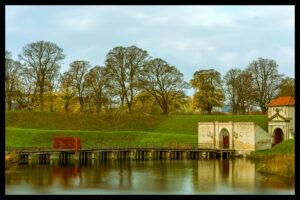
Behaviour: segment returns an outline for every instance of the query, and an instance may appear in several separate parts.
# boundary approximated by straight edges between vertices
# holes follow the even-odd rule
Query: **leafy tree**
[[[69,78],[71,78],[66,71],[60,78],[59,83],[60,81],[60,90],[59,95],[63,102],[64,106],[65,112],[69,112],[69,108],[68,110],[71,100],[75,97],[76,93],[75,90],[72,86],[72,80]]]
[[[89,62],[88,61],[84,61],[80,60],[82,61],[75,61],[70,64],[70,69],[65,73],[66,79],[70,80],[71,86],[76,89],[79,100],[80,106],[80,112],[83,112],[84,106],[84,98],[85,90],[87,86],[86,75],[87,74],[89,69],[91,66]]]
[[[156,100],[150,93],[141,91],[141,92],[136,95],[135,95],[133,103],[134,112],[136,113],[140,113],[148,115],[159,114],[161,113],[161,109]]]
[[[282,97],[286,97],[290,96],[294,98],[295,98],[295,79],[293,78],[287,77],[283,79],[282,79],[281,83],[279,85],[279,90],[277,95],[276,98]]]
[[[191,86],[196,89],[196,92],[193,97],[194,103],[195,108],[200,108],[198,109],[204,110],[208,112],[208,114],[211,114],[212,109],[215,107],[222,107],[225,99],[225,95],[223,94],[222,87],[222,82],[220,77],[220,73],[212,69],[208,70],[201,70],[197,71],[194,73],[194,77],[191,81]]]
[[[276,95],[278,91],[281,80],[283,75],[279,74],[277,70],[278,66],[275,60],[270,59],[258,58],[258,59],[251,62],[247,68],[253,79],[252,84],[253,87],[255,92],[254,99],[255,104],[259,107],[264,114],[267,110],[266,104],[267,104],[273,100]]]
[[[168,114],[169,108],[170,105],[174,104],[179,97],[185,97],[183,90],[188,88],[190,86],[183,79],[183,75],[178,69],[173,66],[171,66],[165,61],[159,58],[156,58],[146,63],[143,68],[140,79],[139,86],[142,90],[142,91],[147,92],[153,96],[162,110],[164,114]]]
[[[140,73],[142,67],[146,61],[148,57],[148,52],[135,46],[123,47],[119,46],[112,49],[106,56],[105,65],[106,65],[107,75],[110,80],[110,85],[113,85],[114,92],[120,96],[121,104],[121,113],[123,113],[123,106],[125,100],[128,107],[129,113],[132,113],[132,104],[134,96],[138,93],[138,76]]]
[[[54,43],[49,42],[45,41],[37,41],[39,42],[34,42],[27,45],[23,48],[23,54],[19,56],[21,61],[23,61],[25,66],[26,67],[33,70],[28,70],[28,72],[32,78],[34,78],[39,90],[40,98],[40,110],[43,111],[44,109],[44,100],[43,95],[45,91],[45,83],[48,76],[59,71],[60,66],[60,62],[66,57],[63,53],[63,49],[59,47]]]
[[[188,96],[187,96],[182,100],[184,101],[179,101],[179,103],[180,113],[189,114],[193,114],[194,112],[193,104],[193,100],[192,97]]]

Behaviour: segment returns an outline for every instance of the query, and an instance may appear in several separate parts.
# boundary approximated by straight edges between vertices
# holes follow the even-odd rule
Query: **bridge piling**
[[[77,153],[71,150],[50,150],[44,151],[38,150],[32,151],[24,150],[17,152],[18,156],[19,163],[32,163],[37,162],[42,164],[48,162],[53,163],[54,159],[62,163],[66,163],[70,160],[81,160],[85,161],[89,159],[94,160],[118,159],[120,160],[131,159],[142,160],[175,159],[191,159],[198,160],[202,159],[221,158],[219,159],[228,158],[234,156],[234,150],[230,149],[224,149],[186,148],[188,149],[180,148],[171,148],[167,147],[157,148],[158,147],[152,148],[114,148],[108,149],[110,148],[100,149],[80,149]]]

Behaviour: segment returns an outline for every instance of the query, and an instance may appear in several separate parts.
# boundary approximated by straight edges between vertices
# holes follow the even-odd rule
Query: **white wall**
[[[254,151],[255,149],[255,133],[254,135],[255,129],[255,124],[252,122],[235,122],[234,125],[234,132],[238,134],[238,135],[237,139],[234,139],[234,148],[238,150],[242,150],[246,152]]]
[[[198,124],[198,143],[201,144],[210,144],[214,145],[214,140],[210,135],[210,134],[214,134],[214,122],[201,122],[199,123]]]

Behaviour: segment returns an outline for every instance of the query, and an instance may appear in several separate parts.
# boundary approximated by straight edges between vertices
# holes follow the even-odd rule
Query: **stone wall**
[[[205,144],[210,144],[214,145],[215,144],[213,136],[215,131],[214,128],[214,122],[203,122],[198,124],[198,143]]]
[[[254,151],[260,150],[267,149],[271,147],[271,137],[260,127],[253,122],[200,122],[198,125],[198,144],[212,144],[216,148],[222,148],[222,143],[220,135],[221,131],[225,129],[229,132],[229,149],[235,149],[237,154],[248,154]]]
[[[255,128],[255,124],[252,122],[237,122],[235,123],[234,124],[234,133],[237,134],[237,138],[235,139],[234,140],[234,149],[236,149],[237,153],[240,154],[248,154],[253,151],[255,151],[255,133],[254,135]]]
[[[266,149],[270,149],[272,144],[272,137],[263,129],[260,126],[256,125],[255,126],[255,151],[265,150]]]
[[[289,109],[289,116],[287,116],[291,118],[291,121],[289,123],[289,130],[290,128],[289,135],[290,140],[291,138],[295,138],[295,120],[294,122],[295,116],[295,107],[291,107],[287,108]]]

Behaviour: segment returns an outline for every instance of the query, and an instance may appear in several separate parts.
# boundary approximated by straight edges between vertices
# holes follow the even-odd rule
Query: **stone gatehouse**
[[[288,139],[295,138],[295,120],[294,122],[295,114],[295,100],[291,97],[281,97],[277,99],[268,104],[267,103],[268,111],[268,132],[271,137],[272,135],[272,145],[275,145],[284,140]]]
[[[198,144],[210,144],[207,146],[213,146],[214,148],[235,149],[238,154],[249,154],[250,152],[268,149],[282,141],[288,139],[295,137],[295,120],[294,122],[295,114],[295,100],[291,97],[281,97],[267,104],[268,110],[268,132],[253,122],[217,122],[219,121],[211,122],[198,122]]]
[[[257,151],[266,149],[271,148],[272,141],[272,137],[264,130],[253,122],[231,122],[233,121],[225,122],[219,122],[217,121],[213,122],[198,122],[198,144],[213,144],[214,147],[219,148],[224,148],[235,149],[238,154],[247,154],[253,151]]]

